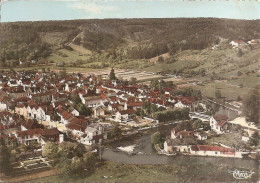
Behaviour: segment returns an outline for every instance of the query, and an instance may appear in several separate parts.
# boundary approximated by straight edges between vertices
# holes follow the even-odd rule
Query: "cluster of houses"
[[[100,143],[107,138],[107,134],[109,131],[108,124],[112,125],[114,122],[125,124],[134,120],[138,120],[137,115],[137,111],[141,110],[147,102],[166,109],[181,108],[187,108],[194,109],[199,103],[194,97],[172,96],[173,88],[166,88],[160,91],[152,90],[148,85],[130,85],[123,81],[116,80],[112,81],[99,79],[95,76],[89,76],[85,77],[80,74],[72,74],[62,77],[53,72],[39,72],[33,71],[9,72],[0,72],[0,110],[1,140],[5,140],[8,144],[12,143],[27,144],[35,143],[39,144],[41,149],[49,141],[60,143],[66,140],[66,138],[72,138],[85,145],[92,145],[96,143]],[[232,148],[206,145],[199,145],[198,141],[205,141],[208,137],[208,131],[191,131],[172,129],[171,136],[167,138],[164,144],[164,150],[168,153],[173,153],[177,152],[198,155],[232,157],[242,157],[242,152],[237,151]],[[200,113],[193,112],[189,114],[192,119],[197,118],[209,124],[212,131],[217,134],[230,133],[230,125],[228,117],[224,115],[218,115],[210,116]],[[81,109],[75,105],[75,97],[81,105],[80,106],[91,111],[89,114],[83,113]]]
[[[253,39],[249,41],[247,41],[247,42],[241,39],[237,39],[239,40],[234,40],[229,43],[233,48],[243,48],[249,46],[254,46],[252,47],[259,45],[260,45],[260,39]]]
[[[40,144],[40,150],[45,145],[47,141],[51,141],[55,142],[60,143],[64,141],[64,134],[60,132],[57,128],[46,128],[36,120],[32,119],[26,119],[24,116],[9,112],[10,111],[2,111],[1,113],[0,111],[1,133],[1,140],[5,141],[5,143],[9,145],[12,144],[18,143],[19,144],[23,144],[30,145],[31,143],[35,143]]]
[[[202,141],[207,139],[208,138],[207,133],[206,133],[202,131],[189,131],[183,130],[185,131],[179,131],[175,128],[174,127],[171,131],[171,135],[168,137],[164,143],[164,151],[169,154],[174,154],[179,153],[189,155],[208,156],[223,157],[227,157],[242,158],[244,153],[245,154],[249,152],[236,151],[234,148],[209,145],[199,145],[198,141]]]
[[[212,134],[219,135],[225,134],[232,133],[232,126],[240,126],[242,130],[243,135],[241,139],[237,139],[237,141],[244,142],[248,142],[251,136],[256,132],[257,128],[255,127],[249,129],[248,127],[244,127],[239,123],[234,122],[242,117],[239,117],[232,121],[229,120],[228,116],[224,115],[217,114],[212,116],[207,116],[203,114],[199,114],[195,113],[198,115],[193,115],[194,118],[201,119],[204,123],[208,123],[210,126],[210,130],[204,131],[201,129],[194,131],[189,131],[185,130],[179,131],[176,127],[171,130],[170,136],[167,137],[164,143],[164,151],[168,154],[178,154],[176,153],[190,155],[207,156],[224,157],[228,157],[241,158],[250,153],[248,150],[243,149],[239,149],[222,144],[218,142],[212,145],[205,144],[204,141],[208,139]]]
[[[4,130],[1,133],[1,138],[8,137],[15,137],[19,143],[23,143],[27,144],[32,141],[37,141],[43,147],[49,139],[58,143],[64,141],[64,135],[71,136],[79,142],[88,145],[98,143],[107,138],[107,133],[106,126],[102,121],[107,120],[111,120],[112,122],[125,123],[136,119],[136,112],[140,109],[142,109],[145,102],[149,102],[165,109],[192,107],[196,102],[195,97],[175,97],[171,96],[172,89],[170,88],[163,91],[156,91],[152,90],[146,85],[129,85],[122,81],[117,80],[113,81],[103,81],[92,75],[86,77],[79,74],[71,74],[63,77],[53,72],[37,72],[33,70],[16,72],[0,72],[0,110],[3,116],[11,116],[13,117],[1,120],[1,126]],[[92,111],[90,115],[82,114],[82,111],[75,106],[75,97],[80,99],[81,104]],[[15,116],[24,121],[32,120],[34,125],[28,127],[22,126],[25,122],[14,120],[10,120]],[[15,124],[14,132],[9,130]],[[35,124],[41,124],[40,126]]]

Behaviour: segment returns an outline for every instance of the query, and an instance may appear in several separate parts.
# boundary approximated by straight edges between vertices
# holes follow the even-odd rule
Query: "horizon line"
[[[156,18],[153,17],[149,18],[99,18],[87,19],[83,18],[81,19],[77,19],[55,20],[40,20],[32,21],[28,20],[22,21],[7,21],[2,22],[1,19],[1,15],[0,17],[0,23],[19,23],[36,22],[46,22],[69,21],[75,21],[92,20],[125,20],[142,19],[223,19],[230,20],[247,21],[256,21],[260,20],[260,19],[245,19],[235,18],[231,18],[209,17],[174,17]],[[10,1],[8,0],[7,0],[5,1]],[[56,0],[58,1],[60,0]]]

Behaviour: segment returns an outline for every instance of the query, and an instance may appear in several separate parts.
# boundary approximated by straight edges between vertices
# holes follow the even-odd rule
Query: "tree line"
[[[189,109],[187,108],[178,108],[176,109],[168,110],[157,112],[156,111],[153,115],[154,118],[160,122],[166,122],[170,121],[179,120],[189,119]]]

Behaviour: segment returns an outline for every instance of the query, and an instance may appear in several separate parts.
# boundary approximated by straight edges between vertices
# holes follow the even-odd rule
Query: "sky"
[[[158,18],[197,17],[211,17],[237,19],[260,19],[260,0],[191,0],[6,0],[2,0],[1,7],[1,22],[30,21],[57,20],[89,19],[120,18]]]

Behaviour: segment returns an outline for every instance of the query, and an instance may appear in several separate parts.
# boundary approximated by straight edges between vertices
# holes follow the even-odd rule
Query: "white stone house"
[[[101,124],[95,123],[90,124],[85,130],[85,134],[80,138],[80,143],[87,145],[92,145],[96,143],[101,143],[103,139],[107,139],[107,135],[105,131],[104,130],[103,126],[99,125]]]
[[[75,116],[79,116],[80,115],[79,111],[78,111],[75,109],[74,108],[71,112],[72,115]]]
[[[191,155],[208,156],[223,157],[227,157],[242,158],[242,152],[239,152],[235,151],[235,149],[223,147],[217,146],[199,145],[192,145],[190,149],[190,153]]]
[[[105,114],[105,109],[104,111],[103,107],[94,107],[93,109],[94,115],[93,113],[94,117],[95,118],[96,118],[100,116],[104,116]]]
[[[83,103],[84,104],[88,107],[92,108],[93,107],[103,106],[103,104],[102,100],[100,96],[93,96],[89,97],[83,97],[82,101]]]
[[[133,110],[122,110],[124,111],[120,111],[116,112],[115,117],[114,121],[115,120],[117,122],[125,122],[123,123],[130,121],[134,115],[135,113],[135,111]]]
[[[185,104],[184,104],[180,101],[179,101],[173,106],[176,108],[188,108],[189,106]]]
[[[224,133],[226,130],[227,132],[228,126],[227,122],[228,118],[228,117],[224,115],[214,115],[216,116],[212,116],[210,119],[210,122],[211,130],[219,134]]]

